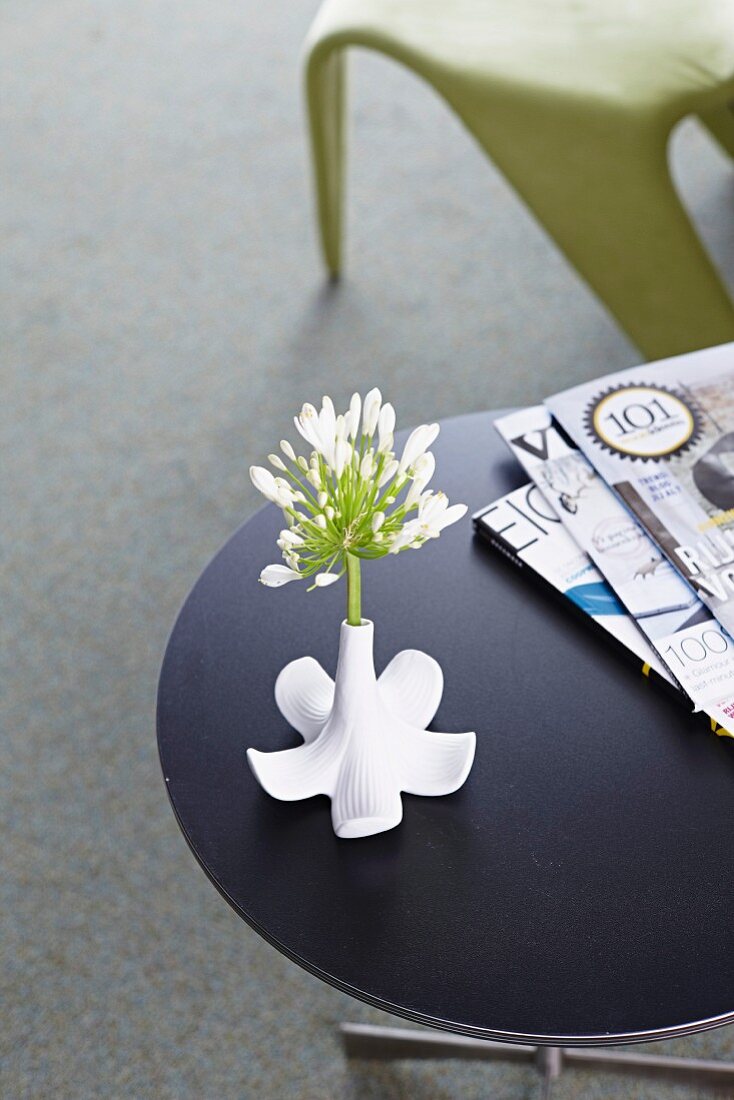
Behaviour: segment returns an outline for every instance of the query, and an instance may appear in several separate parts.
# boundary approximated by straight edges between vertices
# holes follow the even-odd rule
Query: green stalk
[[[347,578],[347,624],[353,626],[362,626],[361,609],[361,564],[359,558],[347,551],[346,556]]]

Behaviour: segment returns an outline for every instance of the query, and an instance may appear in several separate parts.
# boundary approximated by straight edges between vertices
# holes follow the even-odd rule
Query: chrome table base
[[[682,1058],[589,1048],[519,1045],[502,1043],[447,1034],[412,1031],[397,1028],[345,1023],[339,1028],[348,1058],[385,1060],[408,1059],[428,1059],[499,1060],[536,1065],[543,1078],[542,1100],[550,1100],[553,1082],[565,1068],[581,1067],[666,1078],[676,1081],[686,1081],[718,1089],[728,1086],[734,1097],[734,1063]]]

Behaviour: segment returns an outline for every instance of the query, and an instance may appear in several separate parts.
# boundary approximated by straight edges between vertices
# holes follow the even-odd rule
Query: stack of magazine
[[[503,416],[494,424],[529,479],[528,484],[494,502],[473,517],[477,531],[505,556],[559,594],[643,666],[643,672],[676,692],[685,705],[708,716],[714,732],[734,737],[734,581],[734,343],[615,373],[555,395],[542,405]]]

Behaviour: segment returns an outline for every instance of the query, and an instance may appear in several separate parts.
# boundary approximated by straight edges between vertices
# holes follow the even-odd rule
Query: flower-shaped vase
[[[425,730],[439,706],[443,690],[443,675],[437,661],[418,650],[405,650],[395,656],[378,679],[373,665],[373,623],[365,620],[358,627],[342,622],[336,677],[333,681],[317,661],[308,656],[289,663],[279,674],[275,687],[275,699],[283,716],[303,736],[304,744],[292,749],[267,753],[250,748],[246,754],[251,768],[263,788],[277,800],[294,801],[322,794],[330,797],[333,828],[339,838],[365,837],[398,826],[403,815],[401,792],[429,797],[455,792],[465,781],[473,763],[476,737],[474,732],[452,734]]]

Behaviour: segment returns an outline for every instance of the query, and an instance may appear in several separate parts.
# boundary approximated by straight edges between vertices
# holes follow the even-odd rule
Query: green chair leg
[[[539,103],[536,97],[525,97],[517,90],[435,79],[434,84],[461,118],[465,125],[640,350],[649,358],[661,358],[734,339],[734,304],[700,241],[673,186],[667,164],[667,129],[661,119],[627,111],[599,110],[598,105],[562,101]]]
[[[337,277],[341,271],[345,177],[346,55],[342,49],[334,49],[327,52],[317,50],[308,57],[306,68],[306,97],[319,229],[324,260],[332,277]]]
[[[734,306],[689,220],[672,183],[667,164],[665,127],[658,121],[614,112],[585,114],[576,103],[568,114],[562,109],[541,111],[515,98],[507,105],[494,98],[492,105],[484,104],[464,117],[468,125],[566,255],[647,358],[659,358],[734,339]]]
[[[724,150],[734,160],[734,104],[725,104],[699,114],[701,120]]]

